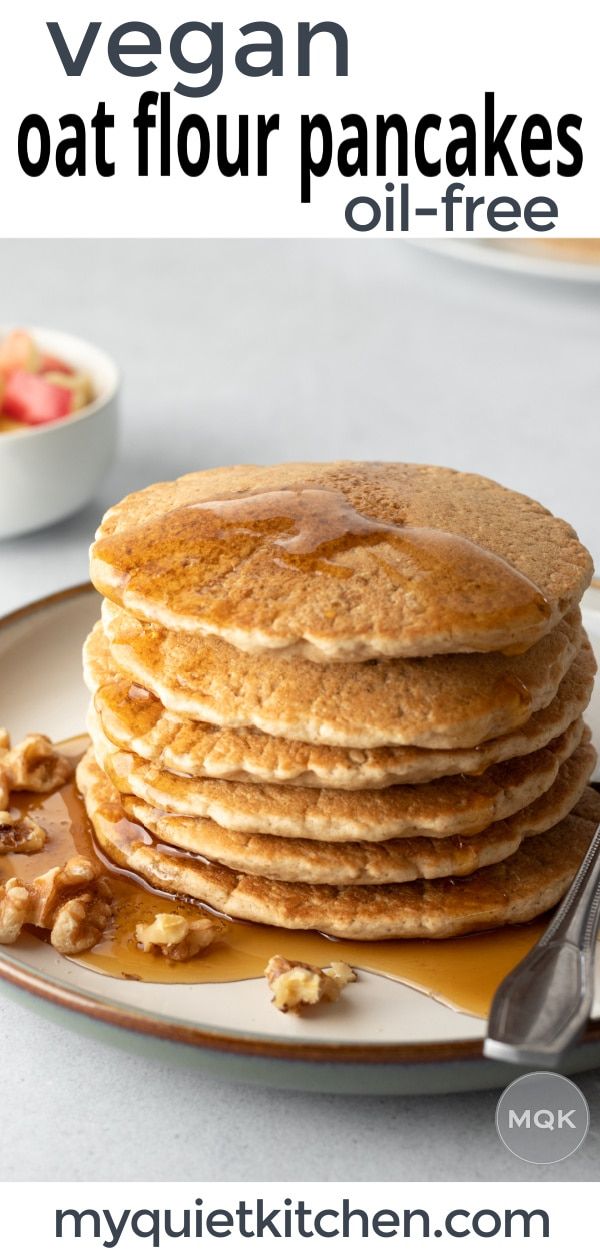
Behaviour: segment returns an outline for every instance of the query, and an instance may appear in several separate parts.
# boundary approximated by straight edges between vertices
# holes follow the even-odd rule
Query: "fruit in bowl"
[[[103,350],[73,334],[43,327],[29,327],[27,332],[15,332],[10,325],[0,327],[0,467],[3,489],[0,498],[0,541],[48,526],[76,512],[92,499],[113,459],[117,442],[120,379],[117,366]]]
[[[58,357],[43,352],[30,334],[22,330],[13,330],[0,343],[0,417],[5,423],[4,428],[47,425],[71,416],[90,404],[94,398],[94,391],[89,377]]]

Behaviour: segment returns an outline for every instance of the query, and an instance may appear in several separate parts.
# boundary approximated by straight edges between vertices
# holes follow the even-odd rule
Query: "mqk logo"
[[[586,1138],[590,1121],[588,1104],[582,1092],[571,1080],[557,1073],[542,1071],[527,1074],[512,1082],[500,1097],[496,1111],[496,1125],[499,1137],[512,1154],[527,1162],[539,1164],[550,1164],[562,1161],[577,1151]]]

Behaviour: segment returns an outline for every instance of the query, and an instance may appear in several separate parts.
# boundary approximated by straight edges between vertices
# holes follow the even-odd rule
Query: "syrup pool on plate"
[[[28,881],[77,853],[99,861],[111,879],[114,895],[114,915],[109,929],[97,947],[73,959],[80,965],[128,981],[194,984],[240,980],[261,977],[268,959],[275,954],[323,966],[338,958],[359,969],[379,973],[419,989],[451,1007],[485,1019],[498,984],[538,940],[544,927],[540,922],[448,940],[370,942],[332,941],[314,932],[300,932],[226,920],[224,935],[195,959],[176,963],[160,955],[144,953],[135,940],[136,923],[149,923],[155,915],[173,908],[173,899],[155,891],[130,874],[110,866],[95,845],[93,831],[73,780],[47,797],[25,793],[14,794],[10,804],[42,826],[49,836],[43,852],[0,857],[0,877],[4,879],[14,875]],[[62,743],[61,750],[73,760],[73,768],[88,745],[87,736]],[[197,905],[177,899],[177,912],[192,917],[197,913]]]

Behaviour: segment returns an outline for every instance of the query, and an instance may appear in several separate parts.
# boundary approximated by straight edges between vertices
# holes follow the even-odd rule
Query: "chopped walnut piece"
[[[78,953],[93,947],[99,940],[108,922],[111,911],[111,892],[110,881],[101,875],[101,868],[86,858],[72,858],[62,867],[54,867],[28,884],[16,879],[9,880],[4,887],[0,887],[0,943],[11,944],[16,940],[22,927],[29,925],[51,930],[52,945],[62,953]]]
[[[8,773],[4,768],[0,759],[0,810],[3,813],[8,810],[11,785],[11,781]]]
[[[150,924],[137,923],[135,933],[137,942],[141,945],[144,952],[160,952],[165,956],[176,961],[185,961],[195,956],[210,945],[223,931],[223,924],[207,916],[188,918],[176,913],[158,913]]]
[[[47,737],[41,734],[30,734],[12,749],[6,731],[2,730],[3,741],[0,745],[0,770],[4,779],[8,778],[9,789],[14,791],[51,792],[66,783],[71,774],[70,761],[58,752]]]
[[[76,954],[93,948],[100,940],[107,926],[111,916],[111,902],[110,885],[106,879],[99,879],[94,892],[86,892],[75,898],[69,900],[59,907],[55,917],[50,939],[52,945],[62,954]]]
[[[323,1001],[336,1001],[347,984],[356,980],[356,973],[344,962],[334,962],[327,967],[322,969],[302,962],[289,960],[279,955],[270,958],[264,973],[273,996],[272,1000],[277,1009],[283,1012],[292,1011],[301,1011],[303,1007],[315,1005]]]
[[[31,906],[31,895],[28,888],[20,880],[13,878],[8,880],[4,886],[0,886],[0,944],[6,945],[15,943],[22,929],[29,918]]]
[[[323,969],[324,974],[334,980],[338,985],[341,991],[349,983],[356,982],[357,978],[356,974],[352,968],[346,963],[340,960],[336,960]]]
[[[10,853],[37,853],[43,849],[47,839],[47,834],[43,828],[27,818],[20,819],[13,816],[10,812],[0,810],[0,856]]]
[[[101,874],[101,867],[85,857],[73,857],[68,860],[64,866],[51,868],[43,875],[36,878],[30,886],[34,902],[34,917],[32,921],[35,926],[43,928],[52,928],[59,906],[67,900],[69,891],[86,892]]]

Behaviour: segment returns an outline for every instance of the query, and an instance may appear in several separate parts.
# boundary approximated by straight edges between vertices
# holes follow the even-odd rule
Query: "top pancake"
[[[242,466],[200,472],[132,494],[105,515],[91,552],[91,577],[99,591],[143,619],[168,628],[219,637],[247,652],[279,651],[338,661],[503,650],[521,650],[540,639],[581,596],[592,576],[592,561],[571,527],[532,500],[479,476],[423,465],[342,462],[330,464],[289,464],[272,467]]]

